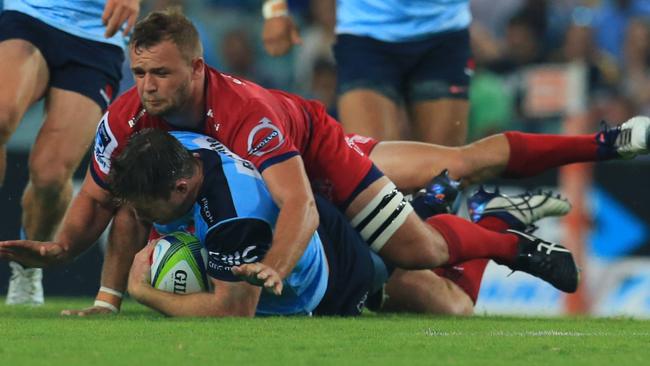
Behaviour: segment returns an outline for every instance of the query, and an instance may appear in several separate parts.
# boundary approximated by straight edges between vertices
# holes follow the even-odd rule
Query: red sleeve
[[[353,145],[359,148],[366,156],[370,156],[370,154],[374,148],[379,142],[379,141],[371,137],[368,137],[355,134],[346,134],[346,139],[351,146]]]
[[[259,99],[253,99],[241,109],[241,116],[237,131],[231,137],[231,147],[236,154],[253,163],[260,172],[274,164],[279,163],[299,154],[299,150],[294,145],[289,124],[290,116],[282,111],[280,106],[272,106]]]
[[[111,163],[111,159],[121,151],[126,141],[127,136],[120,130],[116,115],[112,115],[111,107],[104,115],[98,125],[94,142],[93,151],[90,167],[91,175],[96,183],[103,188],[107,190],[107,178],[110,171]]]

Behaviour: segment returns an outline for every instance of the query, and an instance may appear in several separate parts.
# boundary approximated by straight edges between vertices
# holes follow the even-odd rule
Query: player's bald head
[[[203,51],[197,29],[191,21],[184,15],[179,7],[171,7],[164,10],[151,13],[137,23],[131,36],[129,44],[130,47],[137,55],[143,50],[157,45],[164,41],[170,41],[174,43],[188,63],[197,58],[202,57]]]

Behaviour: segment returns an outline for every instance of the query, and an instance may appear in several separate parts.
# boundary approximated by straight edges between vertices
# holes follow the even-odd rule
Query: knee
[[[31,185],[37,192],[45,194],[58,194],[70,180],[75,165],[68,162],[46,161],[37,157],[30,158],[29,174],[29,180]]]
[[[400,268],[413,270],[420,269],[431,269],[446,264],[449,256],[447,248],[445,243],[433,238],[428,238],[425,240],[413,240],[409,242],[402,242],[399,244],[403,249],[390,256],[390,261]]]
[[[457,148],[453,148],[452,152],[450,154],[451,158],[449,160],[448,166],[446,167],[449,171],[450,175],[453,179],[459,180],[466,179],[470,176],[473,171],[473,167],[471,163],[475,152],[472,151],[470,144],[466,146]]]
[[[18,123],[20,118],[20,114],[17,108],[10,106],[5,106],[0,104],[0,144],[4,145],[9,140],[15,129]]]
[[[452,300],[447,302],[446,310],[445,315],[462,316],[469,316],[473,315],[474,311],[474,305],[472,301],[469,296],[463,293],[462,296],[457,296]]]

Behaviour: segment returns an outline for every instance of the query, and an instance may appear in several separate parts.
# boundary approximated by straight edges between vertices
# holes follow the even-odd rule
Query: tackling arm
[[[268,168],[262,174],[265,182],[275,202],[280,207],[280,211],[275,230],[271,247],[262,263],[270,266],[275,269],[282,278],[286,277],[292,270],[302,255],[308,243],[318,226],[319,218],[314,199],[301,157],[296,156]]]

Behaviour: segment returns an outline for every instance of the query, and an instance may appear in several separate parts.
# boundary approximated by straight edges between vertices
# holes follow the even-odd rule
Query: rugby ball
[[[207,253],[197,238],[189,233],[179,231],[163,236],[156,242],[151,259],[151,285],[157,289],[178,294],[186,294],[210,290],[210,282],[206,276]]]

